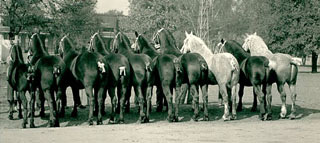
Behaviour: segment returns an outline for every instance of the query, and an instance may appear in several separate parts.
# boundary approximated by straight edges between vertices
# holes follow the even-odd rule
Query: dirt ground
[[[241,142],[265,142],[269,143],[286,142],[320,142],[320,74],[299,73],[297,88],[298,97],[296,102],[298,118],[294,120],[284,119],[279,119],[278,116],[280,112],[281,101],[279,95],[276,90],[276,85],[273,85],[273,101],[272,105],[273,117],[273,121],[260,121],[258,118],[258,112],[251,112],[252,99],[252,88],[245,88],[244,103],[244,111],[238,113],[238,120],[224,122],[221,118],[223,114],[223,108],[217,104],[217,86],[209,86],[209,113],[210,121],[203,121],[195,122],[191,120],[193,114],[191,111],[191,105],[182,105],[178,123],[168,123],[166,120],[167,112],[156,113],[154,107],[151,116],[151,123],[143,124],[135,123],[138,119],[137,110],[132,103],[131,113],[125,114],[125,124],[108,124],[108,120],[110,111],[110,101],[108,97],[107,102],[107,115],[103,118],[104,125],[98,126],[88,126],[87,122],[88,114],[88,107],[85,109],[79,109],[79,113],[77,118],[70,117],[72,106],[72,94],[68,90],[68,105],[66,117],[60,119],[60,128],[46,128],[49,117],[49,112],[47,109],[45,118],[36,117],[35,120],[36,129],[30,129],[28,124],[26,129],[21,129],[22,120],[17,118],[17,113],[14,113],[14,120],[8,120],[8,103],[6,100],[6,91],[3,73],[1,74],[0,87],[0,143],[49,142],[126,142]],[[290,93],[286,86],[287,96],[287,105],[288,113],[290,113],[291,104]],[[155,97],[152,102],[155,103]]]

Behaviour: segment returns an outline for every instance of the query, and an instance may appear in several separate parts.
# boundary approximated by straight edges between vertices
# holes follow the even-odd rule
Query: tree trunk
[[[317,71],[317,61],[318,57],[317,53],[313,52],[312,53],[312,73],[316,73]]]

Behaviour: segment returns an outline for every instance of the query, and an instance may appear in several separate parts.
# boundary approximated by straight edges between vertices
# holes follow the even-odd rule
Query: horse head
[[[49,55],[47,51],[46,51],[43,43],[41,39],[39,34],[38,33],[34,33],[31,37],[29,42],[28,49],[28,60],[33,64],[37,61],[40,56],[45,55]]]
[[[101,36],[100,37],[100,33],[99,31],[95,33],[91,36],[89,47],[89,51],[95,51],[101,54],[106,55],[104,54],[109,54],[107,50],[106,52],[107,49],[105,44]]]
[[[155,44],[155,48],[158,49],[162,46],[164,48],[171,48],[175,50],[179,50],[176,45],[176,42],[174,37],[173,34],[166,29],[164,28],[160,28],[162,29],[158,30],[156,34],[155,33],[153,37],[153,41]]]
[[[74,47],[70,39],[69,38],[69,34],[66,34],[66,35],[62,37],[59,43],[59,47],[58,50],[61,57],[63,56],[63,53],[67,52]]]
[[[228,42],[222,38],[218,44],[217,43],[216,49],[218,49],[218,53],[222,53],[226,51],[224,51],[225,44]]]
[[[24,62],[21,48],[19,48],[21,47],[15,44],[12,44],[12,47],[10,48],[9,57],[9,62],[14,63],[19,63],[23,64]]]
[[[250,35],[246,34],[246,37],[242,46],[242,48],[246,51],[258,50],[261,51],[261,50],[265,51],[265,50],[269,51],[269,50],[263,39],[259,36],[258,36],[256,32]]]
[[[131,48],[130,47],[130,43],[129,39],[126,35],[121,32],[118,32],[114,39],[113,44],[112,48],[111,46],[111,51],[117,53],[121,50],[124,50],[133,52]]]

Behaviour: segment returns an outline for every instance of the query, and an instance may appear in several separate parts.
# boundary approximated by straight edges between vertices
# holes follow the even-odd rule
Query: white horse
[[[287,54],[278,53],[274,54],[270,51],[265,43],[262,38],[255,33],[251,35],[247,35],[247,38],[246,38],[242,47],[245,51],[250,51],[252,57],[253,56],[264,56],[268,58],[270,60],[275,62],[276,64],[274,70],[276,75],[275,79],[270,82],[276,82],[277,84],[278,90],[281,96],[282,104],[280,116],[281,118],[285,118],[287,113],[286,104],[286,94],[284,90],[284,85],[286,82],[289,86],[291,93],[292,106],[291,113],[289,116],[290,120],[296,118],[296,114],[295,116],[296,110],[295,103],[297,94],[296,93],[296,84],[298,72],[298,68],[297,65],[301,65],[302,61],[301,58],[296,58],[291,56]],[[273,97],[269,97],[268,99],[267,97],[267,102],[270,102],[270,104],[266,107],[271,109],[271,98]],[[266,90],[270,90],[272,89],[268,89]]]
[[[198,53],[203,56],[206,61],[211,72],[209,75],[209,80],[210,79],[210,75],[215,77],[214,81],[210,80],[209,84],[215,85],[218,84],[219,86],[219,91],[223,98],[224,108],[224,112],[223,119],[225,120],[236,119],[236,99],[238,92],[238,84],[240,71],[239,70],[239,65],[236,59],[232,54],[226,53],[213,54],[204,42],[203,40],[196,36],[191,33],[189,35],[186,31],[186,38],[182,48],[180,52],[185,53],[189,52]],[[229,107],[228,103],[231,95],[232,103],[232,117],[229,116]]]

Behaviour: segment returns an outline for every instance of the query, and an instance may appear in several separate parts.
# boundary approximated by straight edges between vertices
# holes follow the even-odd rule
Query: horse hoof
[[[168,122],[173,122],[174,121],[174,117],[172,116],[168,116],[167,119]]]
[[[175,122],[179,122],[178,116],[174,116],[173,122],[174,121]]]
[[[265,115],[267,114],[264,113],[260,113],[259,116],[260,120],[263,121],[267,118],[266,117]]]
[[[197,115],[193,115],[192,120],[196,122],[198,121],[198,117],[200,116]]]
[[[102,120],[98,120],[97,123],[97,125],[102,125],[103,124]]]
[[[91,120],[88,121],[89,126],[92,126],[93,125],[93,121]]]
[[[286,114],[282,113],[280,113],[279,118],[281,119],[285,119],[286,118]]]
[[[203,119],[203,121],[209,121],[209,117],[208,116],[204,116]]]
[[[22,124],[22,128],[26,128],[26,123],[24,121]]]
[[[296,115],[294,114],[290,114],[289,117],[290,120],[296,119]]]
[[[224,121],[230,121],[231,119],[231,117],[229,116],[222,115],[224,116],[222,117]]]
[[[267,122],[268,121],[271,121],[272,119],[272,115],[270,114],[269,113],[266,117]]]
[[[232,120],[236,120],[237,119],[237,115],[232,115],[230,119]]]
[[[124,119],[119,119],[119,124],[124,124]]]
[[[77,111],[73,111],[71,114],[71,117],[75,118],[76,116],[77,118]]]
[[[9,120],[13,120],[13,115],[11,113],[8,117]]]
[[[35,127],[34,123],[30,123],[30,128],[35,128]]]

